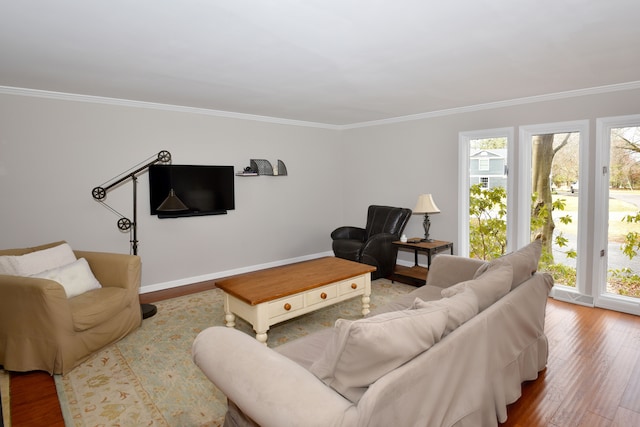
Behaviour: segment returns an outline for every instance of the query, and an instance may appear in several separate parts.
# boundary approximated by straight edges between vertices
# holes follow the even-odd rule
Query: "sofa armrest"
[[[135,289],[137,294],[141,281],[141,260],[139,256],[135,255],[102,252],[82,251],[74,251],[77,258],[85,258],[98,281],[105,287],[119,287],[127,289]]]
[[[433,259],[427,276],[426,285],[430,285],[445,288],[461,282],[473,279],[475,272],[482,266],[488,262],[477,259],[463,257],[455,255],[442,254],[438,254]]]
[[[206,329],[197,336],[191,348],[194,362],[214,384],[248,416],[261,426],[320,426],[355,425],[345,421],[348,411],[351,417],[355,417],[355,408],[352,403],[333,390],[304,368],[291,360],[267,347],[248,335],[235,329],[217,326]]]
[[[59,283],[47,279],[4,275],[0,275],[0,363],[7,370],[25,371],[32,370],[45,370],[53,374],[56,351],[60,351],[58,344],[60,335],[74,335],[71,312],[64,288]]]
[[[349,226],[343,226],[336,229],[331,233],[331,237],[333,240],[344,239],[349,239],[363,241],[365,236],[366,232],[364,228]]]

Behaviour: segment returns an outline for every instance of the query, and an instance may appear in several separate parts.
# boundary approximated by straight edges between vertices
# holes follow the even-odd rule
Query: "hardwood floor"
[[[534,427],[538,426],[561,427],[575,426],[594,427],[604,427],[640,425],[640,317],[611,311],[574,305],[549,299],[545,327],[549,341],[550,353],[547,367],[537,380],[523,383],[521,399],[508,407],[508,420],[501,427]],[[64,426],[52,377],[43,373],[11,374],[11,406],[13,427]],[[141,302],[150,303],[188,293],[196,292],[214,287],[211,283],[207,282],[180,289],[141,295]]]
[[[502,426],[552,426],[556,427],[575,426],[640,426],[640,317],[601,309],[584,307],[556,301],[550,299],[547,308],[545,331],[549,341],[550,352],[547,369],[541,373],[538,379],[524,384],[522,397],[508,408],[508,421]]]
[[[33,372],[31,373],[11,373],[10,386],[10,401],[11,425],[15,427],[28,426],[38,427],[42,426],[53,427],[65,427],[62,415],[53,378],[46,372]]]

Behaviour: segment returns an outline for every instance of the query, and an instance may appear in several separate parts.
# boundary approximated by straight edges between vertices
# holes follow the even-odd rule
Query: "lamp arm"
[[[155,159],[149,162],[135,170],[123,176],[115,181],[104,187],[100,186],[93,188],[92,193],[93,198],[97,200],[101,200],[105,198],[108,191],[112,188],[123,182],[128,179],[134,179],[137,174],[145,170],[151,166],[159,162],[166,163],[171,162],[171,155],[169,151],[163,150],[157,154]]]

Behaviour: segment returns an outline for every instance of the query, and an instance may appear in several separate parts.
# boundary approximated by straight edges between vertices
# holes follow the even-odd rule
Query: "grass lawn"
[[[626,215],[636,215],[639,209],[636,205],[615,198],[609,198],[609,209],[608,238],[610,242],[624,244],[626,235],[631,232],[640,233],[640,223],[630,223],[621,219]],[[612,293],[640,298],[640,283],[638,279],[638,270],[632,267],[637,264],[635,260],[628,265],[632,270],[628,272],[616,271],[610,271],[608,275],[607,291]],[[561,232],[565,235],[577,235],[577,225],[578,197],[571,195],[554,195],[552,200],[563,199],[565,203],[565,209],[560,212],[555,212],[555,217],[569,215],[574,219],[570,224],[564,224],[556,219],[556,232]],[[556,265],[554,277],[558,276],[557,280],[568,285],[568,277],[562,275],[567,273],[564,265]],[[625,192],[625,193],[639,195],[640,191]],[[616,192],[612,190],[612,196],[615,197]]]
[[[630,223],[621,220],[622,216],[627,215],[634,215],[638,212],[638,208],[633,204],[616,199],[610,197],[609,202],[609,211],[610,215],[609,226],[609,239],[611,242],[624,243],[626,234],[634,231],[640,233],[640,223]],[[565,207],[561,215],[570,215],[575,219],[569,224],[564,224],[556,220],[556,230],[560,232],[573,234],[577,234],[577,223],[578,197],[565,195],[554,195],[552,200],[563,199],[565,203]],[[634,194],[640,194],[640,191],[628,192]]]

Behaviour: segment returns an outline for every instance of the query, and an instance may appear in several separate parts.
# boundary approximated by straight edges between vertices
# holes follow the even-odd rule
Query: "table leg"
[[[267,340],[268,338],[267,333],[266,331],[260,332],[256,331],[256,340],[267,346]]]
[[[267,332],[269,329],[268,304],[265,303],[255,306],[255,317],[252,323],[253,328],[256,333],[256,340],[267,346],[267,338],[268,340]]]
[[[363,316],[367,315],[370,311],[370,306],[371,284],[370,273],[367,273],[365,277],[365,287],[364,292],[362,298],[362,314]]]
[[[234,328],[235,326],[235,316],[233,313],[229,312],[228,312],[226,313],[225,314],[225,322],[227,327]]]
[[[224,297],[224,304],[225,318],[225,322],[226,326],[231,328],[235,327],[235,315],[231,312],[230,308],[229,297],[225,292]]]
[[[362,312],[363,316],[364,316],[370,312],[370,296],[365,294],[365,295],[362,296]]]

